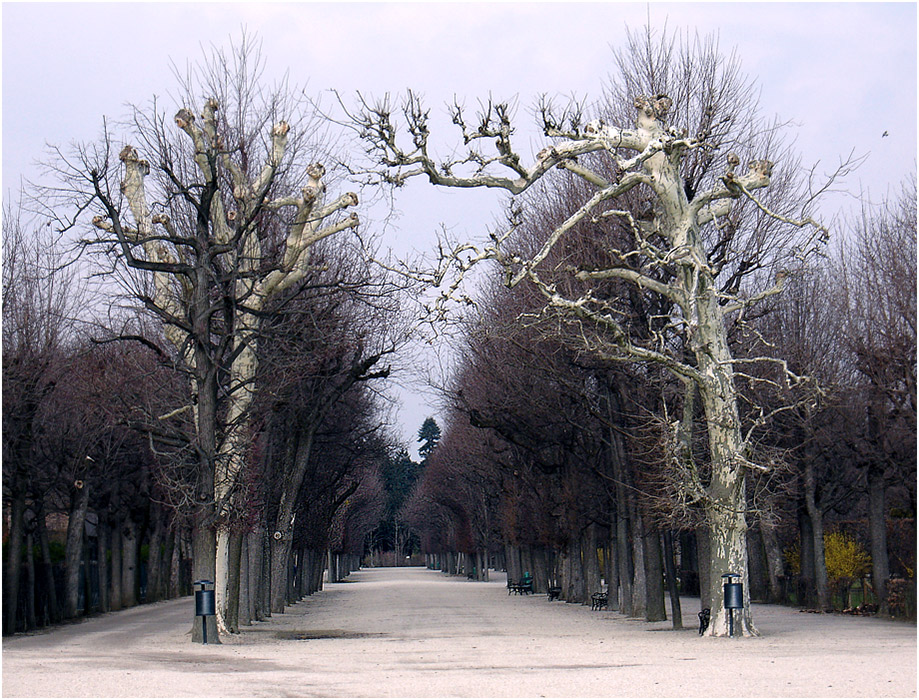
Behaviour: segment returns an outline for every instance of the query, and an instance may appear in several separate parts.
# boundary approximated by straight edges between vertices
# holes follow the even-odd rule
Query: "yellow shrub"
[[[827,574],[829,581],[851,580],[864,576],[870,568],[871,560],[869,555],[861,544],[854,538],[843,532],[829,532],[824,538]]]
[[[859,578],[867,573],[872,562],[869,555],[857,540],[843,532],[835,531],[826,534],[824,538],[825,559],[828,581],[837,582],[842,580]],[[797,575],[801,574],[800,551],[800,541],[787,548],[784,553],[786,561],[790,570]]]

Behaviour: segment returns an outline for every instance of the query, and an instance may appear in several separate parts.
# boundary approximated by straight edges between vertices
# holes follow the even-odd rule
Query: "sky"
[[[245,31],[262,41],[268,77],[289,73],[290,80],[318,97],[333,88],[344,95],[398,93],[410,88],[423,95],[435,114],[456,96],[471,107],[489,97],[517,100],[519,119],[525,122],[538,95],[597,99],[611,70],[612,47],[623,45],[627,28],[638,31],[649,21],[654,29],[718,35],[722,51],[736,50],[745,71],[759,86],[762,113],[792,120],[791,132],[803,162],[828,172],[851,153],[867,156],[864,164],[844,185],[850,195],[868,192],[873,200],[895,193],[906,176],[916,170],[917,30],[916,3],[385,3],[2,3],[2,197],[16,198],[21,181],[42,178],[36,165],[48,146],[93,141],[101,134],[102,119],[124,117],[127,104],[146,104],[154,95],[168,100],[177,85],[172,70],[200,59],[211,46],[227,47]],[[385,244],[399,255],[430,250],[442,225],[458,236],[481,237],[502,212],[502,197],[492,192],[437,192],[419,182],[398,192],[398,217],[385,225],[378,211],[361,211],[363,225],[379,227]],[[418,428],[428,415],[439,417],[435,402],[420,383],[405,374],[398,394],[398,431],[413,449]],[[543,148],[535,131],[524,131],[523,149],[534,153]],[[855,197],[842,194],[832,201],[838,209],[855,209]]]

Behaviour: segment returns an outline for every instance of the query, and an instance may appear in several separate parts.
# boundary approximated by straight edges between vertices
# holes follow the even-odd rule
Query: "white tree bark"
[[[349,192],[328,203],[324,202],[323,166],[317,163],[308,169],[309,181],[298,195],[270,200],[270,194],[286,152],[289,125],[282,121],[273,126],[268,157],[255,179],[251,181],[220,143],[217,100],[209,99],[203,108],[200,127],[197,118],[187,109],[180,110],[175,117],[176,126],[187,135],[194,149],[194,160],[203,179],[218,191],[211,201],[209,222],[215,244],[226,249],[219,254],[226,268],[238,271],[235,293],[237,305],[233,329],[234,358],[230,367],[229,394],[224,440],[218,449],[214,487],[218,526],[215,586],[219,629],[225,632],[228,571],[228,531],[224,525],[233,505],[234,491],[246,463],[249,443],[248,414],[254,394],[254,382],[258,364],[257,345],[258,315],[270,298],[296,285],[308,272],[311,246],[331,235],[358,226],[358,215],[336,217],[341,210],[358,205],[357,195]],[[177,234],[166,215],[153,215],[144,182],[151,166],[129,145],[119,155],[124,167],[122,190],[135,222],[134,229],[125,229],[118,216],[96,217],[93,223],[100,229],[116,234],[129,264],[152,272],[155,294],[151,305],[164,323],[164,334],[180,353],[187,366],[195,367],[194,351],[184,322],[194,294]],[[264,263],[259,230],[255,222],[258,212],[294,209],[282,261],[277,267],[258,276],[257,271]],[[233,203],[227,204],[220,195],[219,182],[226,174],[232,183]]]
[[[547,237],[535,255],[525,257],[506,250],[513,229],[481,247],[467,243],[455,248],[429,280],[441,286],[452,265],[456,278],[443,294],[438,310],[456,292],[465,274],[480,260],[495,260],[503,266],[509,287],[527,280],[541,292],[548,308],[605,329],[590,349],[605,359],[655,362],[698,388],[708,428],[712,478],[706,485],[692,463],[682,465],[684,499],[702,504],[712,532],[711,582],[712,614],[709,635],[722,636],[729,630],[720,589],[722,573],[735,572],[743,577],[746,607],[737,630],[744,635],[757,634],[750,615],[746,557],[745,474],[752,467],[738,413],[734,363],[727,339],[725,313],[742,309],[767,295],[781,292],[781,278],[774,288],[753,298],[728,297],[714,284],[717,273],[703,244],[700,228],[731,211],[732,200],[747,196],[766,214],[773,215],[752,194],[770,184],[771,162],[753,161],[745,174],[734,174],[740,159],[729,153],[726,169],[717,186],[688,198],[680,171],[682,154],[707,145],[664,125],[672,101],[665,96],[635,99],[636,128],[619,128],[597,121],[566,129],[545,118],[545,134],[557,141],[541,151],[532,167],[526,167],[510,145],[512,130],[506,107],[489,105],[476,130],[468,130],[459,107],[453,116],[469,149],[465,157],[440,164],[429,155],[427,117],[416,97],[410,94],[404,112],[412,142],[411,150],[402,150],[387,105],[367,108],[353,118],[357,129],[379,156],[376,174],[396,186],[415,175],[425,175],[433,184],[450,187],[495,187],[519,195],[555,167],[566,169],[594,187],[594,194]],[[570,271],[578,281],[619,279],[653,291],[671,300],[676,311],[673,319],[694,362],[632,338],[610,311],[588,291],[578,299],[565,296],[554,282],[544,280],[541,265],[578,224],[612,216],[622,218],[634,234],[636,248],[647,262],[639,268],[627,266]],[[639,185],[650,187],[657,205],[653,222],[637,222],[629,211],[609,209],[607,203]],[[609,159],[617,176],[612,182],[590,169],[576,157],[600,152]],[[825,231],[809,220],[781,220],[801,228],[813,226],[824,235]],[[677,271],[671,282],[652,273],[661,268]],[[493,142],[496,155],[488,156],[478,148],[482,142]],[[614,256],[627,261],[635,252],[614,250]]]

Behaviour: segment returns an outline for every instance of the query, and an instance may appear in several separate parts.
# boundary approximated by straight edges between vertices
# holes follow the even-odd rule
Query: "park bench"
[[[591,595],[591,610],[597,610],[608,609],[608,593],[602,592],[598,592]]]
[[[515,581],[509,578],[507,583],[508,595],[512,593],[521,595],[533,593],[533,585],[532,578],[527,574],[519,581]]]
[[[549,601],[556,600],[560,600],[561,588],[557,586],[550,586],[548,589],[547,596]]]

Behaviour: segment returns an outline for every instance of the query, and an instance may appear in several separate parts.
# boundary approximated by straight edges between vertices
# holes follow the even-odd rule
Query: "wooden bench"
[[[608,593],[602,592],[598,592],[591,595],[591,610],[597,610],[608,609]]]
[[[557,586],[552,586],[548,588],[547,596],[549,601],[556,600],[560,600],[561,588]]]

